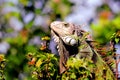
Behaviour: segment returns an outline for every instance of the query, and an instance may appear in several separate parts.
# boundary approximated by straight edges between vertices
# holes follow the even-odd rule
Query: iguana
[[[66,63],[70,56],[72,56],[76,57],[78,54],[80,59],[81,58],[82,60],[82,58],[92,60],[96,66],[96,70],[94,71],[98,71],[95,74],[95,80],[116,80],[113,73],[108,66],[102,59],[98,53],[93,49],[89,43],[90,41],[87,40],[86,37],[87,32],[86,32],[80,28],[80,26],[75,25],[71,23],[63,22],[59,21],[56,21],[52,22],[50,26],[51,31],[51,35],[52,34],[55,41],[58,45],[59,46],[57,46],[60,57],[59,64],[60,68],[60,72],[61,74],[65,72],[67,70]],[[102,77],[104,76],[106,75],[106,77]]]

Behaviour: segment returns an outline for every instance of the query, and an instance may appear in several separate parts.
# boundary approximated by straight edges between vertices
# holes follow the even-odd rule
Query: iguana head
[[[56,42],[59,42],[59,38],[61,38],[65,44],[73,46],[77,44],[77,39],[75,38],[78,34],[77,30],[78,31],[76,28],[77,28],[76,25],[75,25],[71,23],[57,21],[53,21],[55,22],[52,22],[50,26],[51,30],[52,33],[54,37]]]

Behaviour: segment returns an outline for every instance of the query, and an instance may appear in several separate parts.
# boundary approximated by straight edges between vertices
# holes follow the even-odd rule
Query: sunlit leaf
[[[36,63],[36,67],[40,67],[41,63],[42,65],[42,60],[40,58]]]
[[[115,38],[115,42],[118,43],[120,39],[119,38]]]
[[[43,40],[50,40],[50,37],[46,36],[41,38]]]
[[[75,73],[72,73],[70,77],[73,79],[76,79],[76,77]]]
[[[4,58],[4,54],[0,54],[0,62],[4,60],[5,56]]]
[[[28,4],[29,0],[19,0],[19,2],[25,6]]]

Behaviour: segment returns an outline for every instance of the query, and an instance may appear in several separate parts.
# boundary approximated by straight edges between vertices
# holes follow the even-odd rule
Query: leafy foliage
[[[93,36],[95,37],[95,41],[96,40],[102,44],[104,44],[110,41],[112,35],[118,31],[119,29],[120,31],[120,25],[117,24],[120,24],[120,19],[119,21],[120,16],[117,16],[116,18],[112,20],[101,18],[98,22],[98,24],[92,24],[91,27],[93,30]],[[117,41],[118,41],[118,38],[114,39]]]
[[[51,79],[57,79],[58,75],[58,60],[57,56],[56,58],[54,54],[46,53],[38,53],[36,54],[30,53],[29,52],[27,56],[30,61],[28,63],[30,69],[32,70],[31,73],[33,79],[38,79],[36,80],[41,79],[48,79],[46,80]]]
[[[3,57],[5,56],[0,54],[0,80],[4,80],[5,78],[4,72],[6,61],[5,57]]]
[[[77,79],[80,80],[78,79],[83,80],[88,80],[93,78],[94,77],[93,74],[93,69],[95,66],[92,61],[86,60],[86,61],[85,63],[84,59],[76,58],[71,57],[67,62],[68,70],[69,71],[67,71],[62,75],[62,79],[64,80],[65,79],[69,80],[73,79]]]
[[[68,70],[64,73],[60,75],[59,73],[59,69],[58,60],[59,58],[53,54],[47,53],[38,53],[40,54],[36,53],[38,54],[32,53],[28,53],[28,55],[27,56],[30,61],[28,63],[29,66],[28,66],[31,70],[32,79],[37,79],[35,80],[41,79],[45,79],[47,80],[52,79],[50,80],[55,79],[57,80],[60,79],[64,80],[68,79],[66,80],[75,79],[88,80],[93,78],[94,77],[93,74],[94,72],[92,71],[95,66],[92,61],[86,61],[85,63],[83,59],[80,59],[71,57],[67,62],[67,64]]]

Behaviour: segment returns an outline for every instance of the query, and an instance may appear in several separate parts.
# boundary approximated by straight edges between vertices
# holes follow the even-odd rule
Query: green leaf
[[[115,38],[115,42],[118,43],[120,39],[119,38]]]
[[[40,67],[41,63],[42,65],[42,60],[40,58],[36,63],[36,67]]]
[[[26,28],[28,29],[32,27],[34,22],[32,21],[29,22],[29,23],[25,25],[25,29]]]
[[[84,78],[84,80],[90,80],[88,78]]]
[[[70,77],[73,79],[76,79],[76,77],[75,73],[72,73]]]
[[[29,0],[19,0],[19,2],[25,6],[28,4]]]

